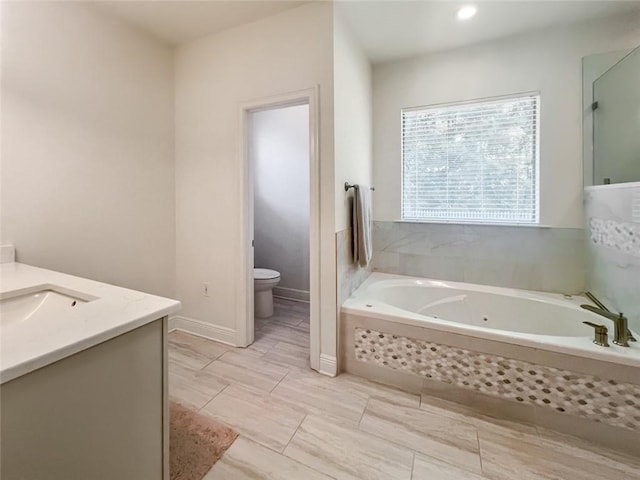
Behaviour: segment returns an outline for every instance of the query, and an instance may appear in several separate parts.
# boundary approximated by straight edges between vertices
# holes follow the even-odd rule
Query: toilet
[[[256,317],[263,318],[267,318],[273,316],[273,298],[272,289],[280,283],[280,273],[274,270],[259,268],[254,268],[254,313]]]

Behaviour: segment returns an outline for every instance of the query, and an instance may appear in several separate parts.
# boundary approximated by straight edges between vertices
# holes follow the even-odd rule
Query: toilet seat
[[[254,268],[254,280],[273,280],[280,277],[280,273],[277,271],[268,269],[258,268]]]

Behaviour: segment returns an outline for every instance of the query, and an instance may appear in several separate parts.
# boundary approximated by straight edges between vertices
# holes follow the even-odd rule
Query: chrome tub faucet
[[[590,305],[584,304],[580,306],[582,308],[602,316],[614,322],[614,338],[613,343],[625,347],[629,347],[629,341],[630,337],[628,329],[628,321],[622,312],[617,314],[601,308]]]
[[[587,298],[593,302],[598,308],[607,312],[611,311],[592,293],[588,291],[583,294],[587,297]],[[632,335],[631,331],[627,328],[627,340],[632,342],[636,342],[636,338]],[[594,312],[597,313],[599,312]]]

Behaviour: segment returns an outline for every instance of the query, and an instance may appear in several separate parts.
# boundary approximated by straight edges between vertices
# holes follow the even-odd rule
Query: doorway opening
[[[242,238],[247,248],[243,260],[244,286],[240,300],[238,324],[236,330],[238,345],[247,346],[255,342],[266,348],[279,347],[272,352],[317,370],[319,366],[319,309],[320,305],[319,278],[319,179],[317,137],[317,93],[315,89],[260,100],[242,106],[243,193],[244,215]]]

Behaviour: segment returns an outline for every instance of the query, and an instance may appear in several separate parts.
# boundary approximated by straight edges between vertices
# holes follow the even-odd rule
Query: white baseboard
[[[307,291],[278,286],[273,288],[273,295],[276,297],[299,301],[308,303],[310,296],[309,291]]]
[[[320,356],[319,373],[329,376],[334,377],[337,375],[337,360],[335,356],[330,356],[325,354],[321,354]]]
[[[235,337],[235,330],[227,327],[222,327],[198,320],[186,317],[178,316],[174,316],[169,318],[169,331],[178,330],[229,345],[236,346]]]

